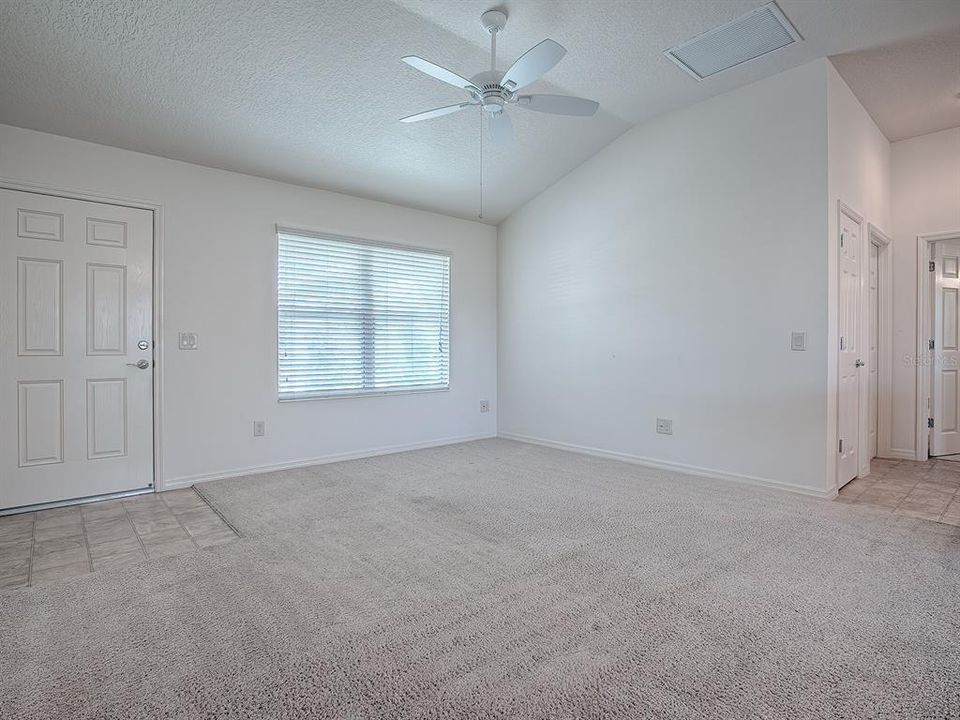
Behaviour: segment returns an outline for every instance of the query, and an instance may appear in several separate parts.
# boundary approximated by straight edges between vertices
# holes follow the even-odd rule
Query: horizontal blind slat
[[[449,256],[437,253],[333,238],[300,236],[282,231],[278,236],[278,379],[281,399],[289,399],[416,390],[447,389],[449,380]]]

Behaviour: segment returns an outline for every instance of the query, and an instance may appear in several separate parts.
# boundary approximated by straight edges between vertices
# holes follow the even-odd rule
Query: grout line
[[[238,537],[243,538],[244,536],[230,520],[216,507],[212,503],[207,496],[202,493],[195,485],[191,488],[203,501]]]
[[[31,542],[30,556],[28,566],[27,586],[32,586],[33,569],[35,553],[37,516],[36,512],[32,513]]]
[[[956,499],[958,496],[958,491],[955,487],[953,493],[945,504],[943,509],[938,518],[937,522],[942,523],[947,511]]]
[[[130,516],[128,507],[125,501],[121,501],[124,511],[124,515],[133,530],[136,537],[140,545],[146,559],[149,559],[149,554],[137,529]]]
[[[89,572],[93,573],[93,565],[92,554],[88,537],[87,538],[86,522],[84,513],[80,505],[79,511],[81,519],[82,536],[88,559]]]
[[[860,501],[860,497],[867,491],[867,487],[850,500],[850,504],[859,504],[879,510],[885,510],[890,513],[899,515],[898,511],[921,482],[928,482],[929,473],[941,466],[941,462],[935,459],[930,459],[925,464],[926,472],[922,477],[918,477],[914,483],[909,487],[893,508],[884,508]],[[891,474],[895,476],[898,469],[918,467],[918,464],[906,461],[897,461],[875,477],[867,478],[876,481],[881,481]],[[930,522],[945,524],[943,520],[951,505],[955,502],[960,503],[960,486],[954,486],[950,491],[951,497],[938,515],[936,520],[926,520]]]
[[[896,506],[890,511],[896,514],[896,512],[907,498],[912,493],[919,481],[916,481],[910,488],[903,496],[898,502]]]
[[[177,522],[180,527],[191,541],[195,548],[200,549],[200,548],[193,535],[189,532],[177,513],[176,514],[163,497],[163,493],[157,493],[164,505]]]

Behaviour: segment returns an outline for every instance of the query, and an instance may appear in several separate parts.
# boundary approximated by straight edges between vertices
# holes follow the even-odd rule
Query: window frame
[[[431,394],[449,392],[453,386],[454,371],[453,346],[453,253],[447,249],[419,246],[401,242],[363,238],[276,224],[275,229],[273,285],[275,340],[273,357],[275,397],[278,403],[290,403],[365,398],[378,398],[386,396]],[[415,388],[408,387],[380,390],[357,391],[285,398],[281,396],[279,372],[280,325],[279,318],[280,305],[279,292],[279,246],[281,234],[327,240],[442,256],[448,258],[447,299],[448,318],[447,337],[447,382],[445,387]]]

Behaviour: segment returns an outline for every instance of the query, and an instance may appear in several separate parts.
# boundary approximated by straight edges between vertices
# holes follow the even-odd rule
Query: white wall
[[[892,149],[892,229],[894,252],[893,442],[894,447],[916,452],[916,368],[912,360],[917,354],[917,236],[960,230],[960,127],[893,143]]]
[[[262,466],[274,466],[496,434],[496,229],[485,225],[328,192],[289,185],[0,125],[0,178],[163,204],[164,232],[163,324],[163,477],[170,484]],[[452,252],[451,391],[425,394],[280,403],[276,402],[275,223],[354,236],[446,249]],[[199,351],[177,351],[177,331],[199,332]],[[266,438],[252,438],[252,420],[266,419]],[[480,415],[479,400],[492,400],[491,413]]]
[[[836,485],[838,350],[838,285],[839,201],[863,218],[860,258],[866,260],[869,240],[867,234],[868,224],[872,224],[889,236],[891,232],[890,215],[891,176],[890,144],[832,65],[827,62],[828,204],[826,208],[828,227],[828,275],[830,279],[828,288],[827,403],[827,424],[826,473],[828,486]],[[860,448],[861,469],[866,467],[867,427],[861,427]],[[866,414],[868,395],[867,375],[863,373],[861,413]],[[861,347],[866,345],[868,319],[865,313],[861,319]],[[889,445],[889,439],[880,438],[880,446]]]
[[[827,122],[826,59],[787,72],[636,127],[501,223],[499,237],[499,390],[501,434],[619,454],[624,457],[781,484],[816,494],[831,493],[825,474],[827,346]],[[791,330],[808,332],[808,351],[790,352]],[[673,419],[673,436],[655,434],[656,417]]]

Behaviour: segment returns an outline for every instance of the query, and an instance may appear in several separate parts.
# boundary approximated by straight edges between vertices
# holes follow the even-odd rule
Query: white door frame
[[[933,325],[931,300],[933,288],[928,267],[934,243],[960,239],[960,230],[947,232],[919,235],[917,239],[917,325],[916,384],[917,390],[915,460],[926,461],[928,457],[930,431],[926,422],[932,407],[931,403],[932,371],[935,350],[931,351],[927,345]]]
[[[871,244],[878,246],[878,304],[879,308],[877,362],[878,362],[877,455],[882,458],[892,457],[892,396],[893,324],[891,238],[872,223],[867,223],[865,263],[869,263],[869,252]],[[860,435],[861,449],[869,446],[869,387],[866,393],[861,392],[861,431]],[[865,280],[863,306],[869,308],[869,281]],[[861,476],[870,473],[869,458],[864,462],[861,457]],[[861,323],[865,336],[869,338],[869,323]],[[869,265],[863,277],[868,278]]]
[[[154,362],[153,383],[153,488],[156,493],[166,489],[162,470],[163,362],[162,301],[163,275],[163,204],[153,202],[73,190],[43,184],[29,183],[0,177],[0,189],[28,192],[77,200],[135,208],[151,211],[153,216],[153,358]]]

